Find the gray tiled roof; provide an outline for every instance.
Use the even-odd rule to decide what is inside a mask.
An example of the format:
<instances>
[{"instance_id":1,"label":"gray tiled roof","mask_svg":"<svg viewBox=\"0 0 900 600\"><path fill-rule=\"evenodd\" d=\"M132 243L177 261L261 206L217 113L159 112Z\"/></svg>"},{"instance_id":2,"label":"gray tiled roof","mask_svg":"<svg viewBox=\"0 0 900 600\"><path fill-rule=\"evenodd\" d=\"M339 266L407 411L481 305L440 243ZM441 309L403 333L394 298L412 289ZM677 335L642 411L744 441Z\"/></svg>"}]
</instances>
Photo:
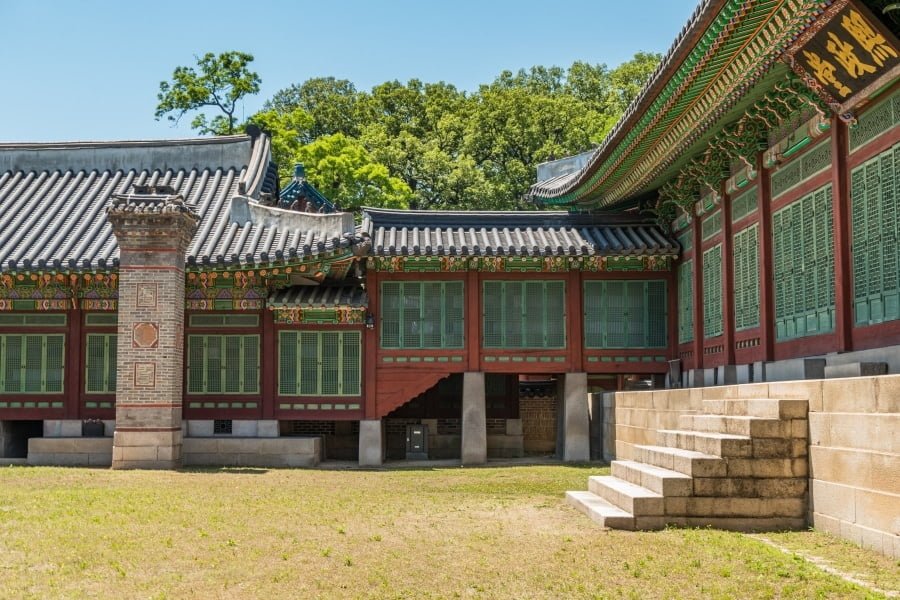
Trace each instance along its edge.
<instances>
[{"instance_id":1,"label":"gray tiled roof","mask_svg":"<svg viewBox=\"0 0 900 600\"><path fill-rule=\"evenodd\" d=\"M363 216L362 231L371 237L372 245L371 253L377 256L480 255L552 256L571 255L676 255L679 249L677 242L665 235L656 223L619 215L580 215L559 211L485 212L407 211L366 208Z\"/></svg>"},{"instance_id":2,"label":"gray tiled roof","mask_svg":"<svg viewBox=\"0 0 900 600\"><path fill-rule=\"evenodd\" d=\"M267 306L274 308L320 308L343 307L359 308L367 306L367 295L361 286L357 285L330 286L324 285L308 285L306 286L294 286L275 291L269 296Z\"/></svg>"},{"instance_id":3,"label":"gray tiled roof","mask_svg":"<svg viewBox=\"0 0 900 600\"><path fill-rule=\"evenodd\" d=\"M230 217L232 199L237 196L258 200L262 193L277 193L275 172L270 159L270 142L266 136L234 136L183 140L28 144L0 144L0 270L55 268L60 269L104 269L118 266L119 250L105 213L112 196L134 193L134 186L170 186L201 219L186 255L187 264L264 264L276 260L328 253L352 243L347 237L325 239L317 232L279 226L277 222L237 224Z\"/></svg>"}]
</instances>

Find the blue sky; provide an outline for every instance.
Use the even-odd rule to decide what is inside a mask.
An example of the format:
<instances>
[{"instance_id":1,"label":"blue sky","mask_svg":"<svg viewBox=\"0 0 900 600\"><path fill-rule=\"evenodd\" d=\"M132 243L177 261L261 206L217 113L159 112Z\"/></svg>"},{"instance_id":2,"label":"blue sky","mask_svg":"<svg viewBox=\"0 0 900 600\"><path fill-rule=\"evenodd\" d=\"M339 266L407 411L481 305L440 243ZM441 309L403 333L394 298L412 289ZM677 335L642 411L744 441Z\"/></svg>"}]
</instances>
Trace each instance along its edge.
<instances>
[{"instance_id":1,"label":"blue sky","mask_svg":"<svg viewBox=\"0 0 900 600\"><path fill-rule=\"evenodd\" d=\"M362 90L387 80L446 81L468 91L493 79L499 72L538 64L567 66L576 60L616 65L640 50L665 52L694 9L697 0L569 0L565 2L521 0L330 0L313 2L157 0L153 2L92 0L0 0L0 22L4 23L0 44L0 64L5 72L0 93L0 141L143 139L192 136L187 119L177 128L153 118L159 82L170 77L175 66L194 64L194 55L231 50L248 51L256 57L253 66L264 82L260 94L245 101L244 112L249 117L275 91L318 75L350 79Z\"/></svg>"}]
</instances>

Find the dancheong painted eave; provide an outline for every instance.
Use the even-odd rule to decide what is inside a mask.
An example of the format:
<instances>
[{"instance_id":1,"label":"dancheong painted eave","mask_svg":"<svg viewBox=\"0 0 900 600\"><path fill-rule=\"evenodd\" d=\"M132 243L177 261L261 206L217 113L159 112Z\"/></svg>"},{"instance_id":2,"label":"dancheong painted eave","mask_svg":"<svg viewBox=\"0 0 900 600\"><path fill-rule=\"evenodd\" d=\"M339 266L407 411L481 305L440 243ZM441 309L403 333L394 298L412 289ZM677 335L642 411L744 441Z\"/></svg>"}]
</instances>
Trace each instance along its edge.
<instances>
[{"instance_id":1,"label":"dancheong painted eave","mask_svg":"<svg viewBox=\"0 0 900 600\"><path fill-rule=\"evenodd\" d=\"M411 211L365 208L363 213L362 232L371 238L372 245L370 254L376 256L515 256L542 257L565 256L612 256L616 255L649 256L677 255L680 247L654 223L629 215L581 215L558 211Z\"/></svg>"},{"instance_id":2,"label":"dancheong painted eave","mask_svg":"<svg viewBox=\"0 0 900 600\"><path fill-rule=\"evenodd\" d=\"M227 267L262 266L276 262L299 261L349 252L353 235L334 234L316 226L300 227L298 219L284 219L277 209L266 209L258 200L278 194L277 170L271 160L270 140L263 134L179 140L0 144L0 261L1 271L27 271L44 270L75 271L108 270L118 268L119 248L106 215L113 198L159 194L179 197L200 219L185 257L187 267ZM256 207L255 213L272 212L263 219L236 221L231 214L235 201Z\"/></svg>"},{"instance_id":3,"label":"dancheong painted eave","mask_svg":"<svg viewBox=\"0 0 900 600\"><path fill-rule=\"evenodd\" d=\"M648 191L648 185L668 169L705 133L725 116L769 72L788 46L831 4L832 0L704 0L697 8L644 88L583 168L535 184L528 193L535 202L551 205L583 205L609 207Z\"/></svg>"}]
</instances>

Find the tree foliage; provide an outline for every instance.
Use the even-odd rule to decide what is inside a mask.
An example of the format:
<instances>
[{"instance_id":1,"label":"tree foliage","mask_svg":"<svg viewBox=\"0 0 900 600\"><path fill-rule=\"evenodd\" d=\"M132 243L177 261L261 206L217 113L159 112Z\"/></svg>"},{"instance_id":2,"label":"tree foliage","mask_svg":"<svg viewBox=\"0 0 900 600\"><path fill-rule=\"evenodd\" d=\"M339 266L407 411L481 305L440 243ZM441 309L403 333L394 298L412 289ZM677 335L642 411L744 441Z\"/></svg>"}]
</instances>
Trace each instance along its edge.
<instances>
[{"instance_id":1,"label":"tree foliage","mask_svg":"<svg viewBox=\"0 0 900 600\"><path fill-rule=\"evenodd\" d=\"M327 197L338 202L343 210L356 211L363 206L398 208L408 208L411 191L403 181L391 175L385 166L374 161L364 147L356 140L340 133L320 137L311 143L301 147L295 157L305 165L307 177Z\"/></svg>"},{"instance_id":2,"label":"tree foliage","mask_svg":"<svg viewBox=\"0 0 900 600\"><path fill-rule=\"evenodd\" d=\"M310 182L347 210L364 205L437 209L463 209L500 210L533 208L522 199L535 180L537 163L586 151L600 143L647 81L660 60L660 55L641 52L612 70L605 65L576 61L569 68L536 66L514 72L507 70L469 94L445 82L427 83L417 79L385 82L360 92L351 81L320 76L278 91L251 120L272 136L273 159L279 164L283 181L289 178L295 162L304 162ZM246 67L253 57L239 53L227 53L215 58L211 53L198 60L199 72L183 67L176 69L172 84L161 83L157 118L165 114L175 121L189 111L213 105L224 112L208 122L202 113L193 122L204 133L227 133L234 128L233 108L241 96L258 91L259 78Z\"/></svg>"},{"instance_id":3,"label":"tree foliage","mask_svg":"<svg viewBox=\"0 0 900 600\"><path fill-rule=\"evenodd\" d=\"M180 66L174 70L171 82L164 81L160 83L157 106L155 116L157 120L165 116L175 124L188 113L208 107L216 107L221 113L209 119L204 112L197 113L190 125L202 134L232 134L235 130L235 112L241 97L258 93L261 81L258 74L249 70L248 65L254 60L252 55L243 52L232 51L219 54L209 53L197 58L197 68Z\"/></svg>"}]
</instances>

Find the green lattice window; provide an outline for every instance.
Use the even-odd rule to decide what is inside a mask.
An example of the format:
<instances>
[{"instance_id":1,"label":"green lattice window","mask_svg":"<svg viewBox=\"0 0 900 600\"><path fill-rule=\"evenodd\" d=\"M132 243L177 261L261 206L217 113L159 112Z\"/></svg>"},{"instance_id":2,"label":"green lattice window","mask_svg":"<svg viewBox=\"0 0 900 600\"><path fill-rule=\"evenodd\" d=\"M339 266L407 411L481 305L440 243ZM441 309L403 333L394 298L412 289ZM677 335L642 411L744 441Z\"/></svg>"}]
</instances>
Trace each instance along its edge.
<instances>
[{"instance_id":1,"label":"green lattice window","mask_svg":"<svg viewBox=\"0 0 900 600\"><path fill-rule=\"evenodd\" d=\"M89 313L85 315L85 325L90 326L117 326L118 321L117 318L117 313L113 312L114 313Z\"/></svg>"},{"instance_id":2,"label":"green lattice window","mask_svg":"<svg viewBox=\"0 0 900 600\"><path fill-rule=\"evenodd\" d=\"M830 141L825 141L796 159L786 164L773 173L770 180L772 198L777 197L824 170L830 166L832 161L832 153Z\"/></svg>"},{"instance_id":3,"label":"green lattice window","mask_svg":"<svg viewBox=\"0 0 900 600\"><path fill-rule=\"evenodd\" d=\"M117 334L87 334L86 339L85 376L85 393L102 394L115 393L117 368L116 364L117 350Z\"/></svg>"},{"instance_id":4,"label":"green lattice window","mask_svg":"<svg viewBox=\"0 0 900 600\"><path fill-rule=\"evenodd\" d=\"M281 331L279 335L279 396L357 396L361 394L361 334L357 331Z\"/></svg>"},{"instance_id":5,"label":"green lattice window","mask_svg":"<svg viewBox=\"0 0 900 600\"><path fill-rule=\"evenodd\" d=\"M585 348L658 348L667 346L667 298L665 281L606 280L602 281L585 281L584 286L584 320Z\"/></svg>"},{"instance_id":6,"label":"green lattice window","mask_svg":"<svg viewBox=\"0 0 900 600\"><path fill-rule=\"evenodd\" d=\"M44 326L48 327L65 326L67 321L65 314L49 313L42 313L0 313L0 325L5 326Z\"/></svg>"},{"instance_id":7,"label":"green lattice window","mask_svg":"<svg viewBox=\"0 0 900 600\"><path fill-rule=\"evenodd\" d=\"M724 326L723 321L723 296L722 273L722 247L720 243L703 253L703 315L704 337L710 338L722 335Z\"/></svg>"},{"instance_id":8,"label":"green lattice window","mask_svg":"<svg viewBox=\"0 0 900 600\"><path fill-rule=\"evenodd\" d=\"M189 335L188 340L187 377L188 383L187 390L189 394L259 394L260 340L258 335Z\"/></svg>"},{"instance_id":9,"label":"green lattice window","mask_svg":"<svg viewBox=\"0 0 900 600\"><path fill-rule=\"evenodd\" d=\"M755 212L757 208L757 190L755 186L737 195L732 199L731 208L731 213L732 222L736 222L745 217Z\"/></svg>"},{"instance_id":10,"label":"green lattice window","mask_svg":"<svg viewBox=\"0 0 900 600\"><path fill-rule=\"evenodd\" d=\"M677 271L678 285L678 313L679 343L684 343L692 341L694 333L693 330L694 325L693 314L693 300L694 296L693 287L693 263L691 259L680 264Z\"/></svg>"},{"instance_id":11,"label":"green lattice window","mask_svg":"<svg viewBox=\"0 0 900 600\"><path fill-rule=\"evenodd\" d=\"M759 326L760 303L759 290L759 254L758 225L754 224L734 235L734 313L736 330L748 329Z\"/></svg>"},{"instance_id":12,"label":"green lattice window","mask_svg":"<svg viewBox=\"0 0 900 600\"><path fill-rule=\"evenodd\" d=\"M1 334L0 339L0 390L5 393L40 394L62 393L63 389L65 336L61 334L28 335L10 334Z\"/></svg>"},{"instance_id":13,"label":"green lattice window","mask_svg":"<svg viewBox=\"0 0 900 600\"><path fill-rule=\"evenodd\" d=\"M799 199L773 214L773 252L775 296L775 339L783 340L831 332L834 327L834 273L832 191L831 186L827 185Z\"/></svg>"},{"instance_id":14,"label":"green lattice window","mask_svg":"<svg viewBox=\"0 0 900 600\"><path fill-rule=\"evenodd\" d=\"M381 348L423 349L447 349L464 347L464 284L460 281L434 282L405 282L394 281L381 283Z\"/></svg>"},{"instance_id":15,"label":"green lattice window","mask_svg":"<svg viewBox=\"0 0 900 600\"><path fill-rule=\"evenodd\" d=\"M212 328L239 327L257 327L259 324L259 316L255 314L195 314L189 316L189 323L191 327L201 328L206 327Z\"/></svg>"},{"instance_id":16,"label":"green lattice window","mask_svg":"<svg viewBox=\"0 0 900 600\"><path fill-rule=\"evenodd\" d=\"M900 92L895 92L892 96L877 106L862 113L859 117L855 126L849 129L849 148L853 151L892 128L900 123Z\"/></svg>"},{"instance_id":17,"label":"green lattice window","mask_svg":"<svg viewBox=\"0 0 900 600\"><path fill-rule=\"evenodd\" d=\"M900 319L900 259L898 255L898 243L900 239L900 220L897 213L900 209L900 178L897 174L900 167L900 145L880 154L851 172L852 247L854 286L855 324L860 325L876 324L884 321Z\"/></svg>"},{"instance_id":18,"label":"green lattice window","mask_svg":"<svg viewBox=\"0 0 900 600\"><path fill-rule=\"evenodd\" d=\"M483 285L483 344L485 348L564 348L566 343L565 332L565 281L485 281Z\"/></svg>"},{"instance_id":19,"label":"green lattice window","mask_svg":"<svg viewBox=\"0 0 900 600\"><path fill-rule=\"evenodd\" d=\"M701 223L701 236L703 240L705 240L715 235L721 231L722 225L722 210L718 210Z\"/></svg>"}]
</instances>

